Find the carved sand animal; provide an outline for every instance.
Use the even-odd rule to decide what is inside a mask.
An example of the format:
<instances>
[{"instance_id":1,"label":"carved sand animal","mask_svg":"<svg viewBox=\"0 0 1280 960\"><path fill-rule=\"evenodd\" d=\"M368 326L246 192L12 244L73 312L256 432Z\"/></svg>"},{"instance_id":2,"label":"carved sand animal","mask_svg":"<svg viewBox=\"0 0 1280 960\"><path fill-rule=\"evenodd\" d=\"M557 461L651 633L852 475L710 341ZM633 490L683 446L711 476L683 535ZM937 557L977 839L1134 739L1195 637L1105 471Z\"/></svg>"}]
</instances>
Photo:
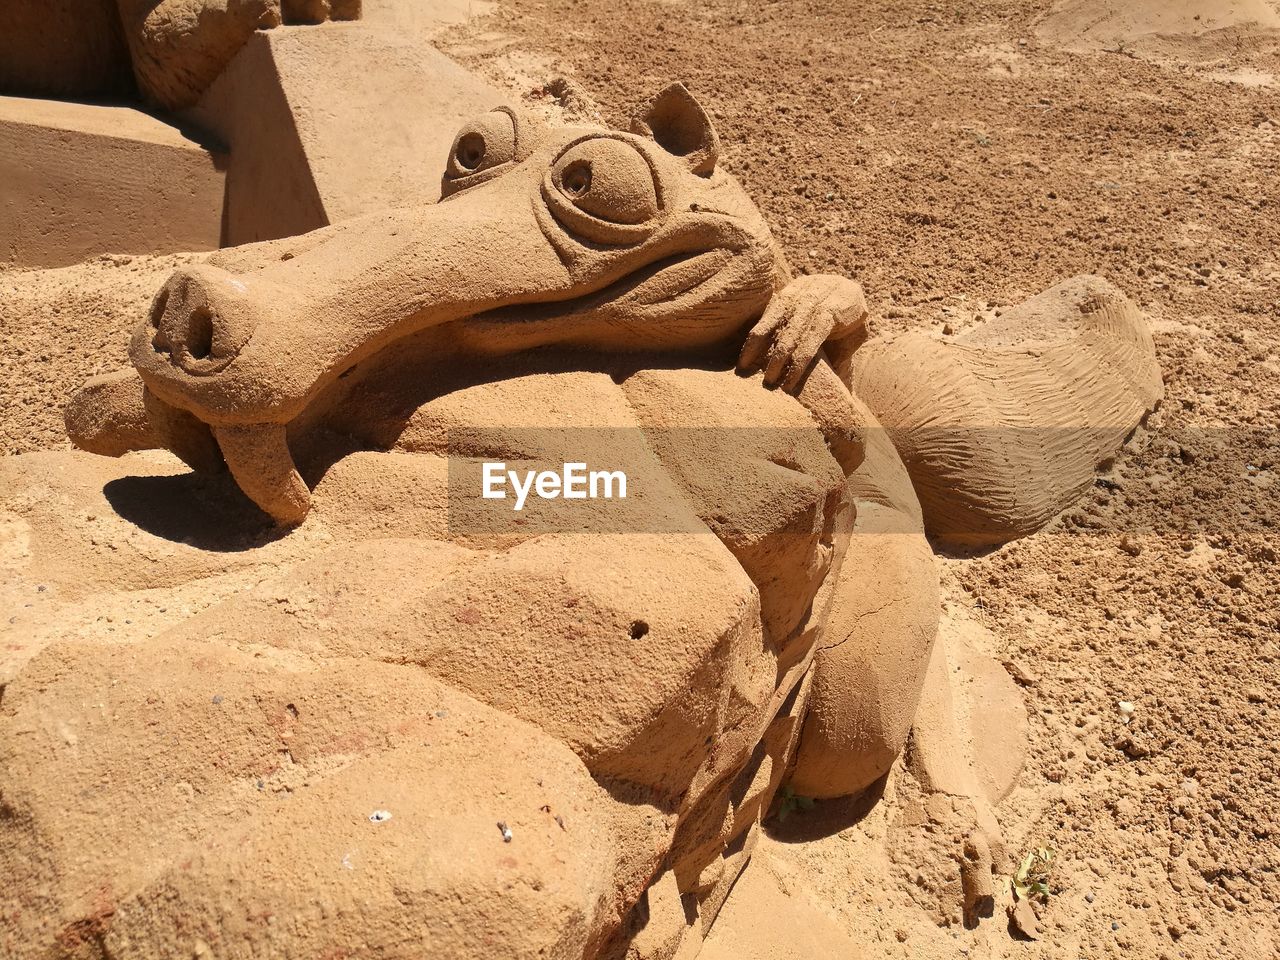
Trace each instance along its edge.
<instances>
[{"instance_id":1,"label":"carved sand animal","mask_svg":"<svg viewBox=\"0 0 1280 960\"><path fill-rule=\"evenodd\" d=\"M136 87L146 101L171 110L192 105L256 29L288 24L311 24L334 20L351 20L360 17L361 0L7 0L0 9L0 93L94 99L128 94Z\"/></svg>"},{"instance_id":2,"label":"carved sand animal","mask_svg":"<svg viewBox=\"0 0 1280 960\"><path fill-rule=\"evenodd\" d=\"M127 581L152 596L180 596L182 584L243 575L222 601L192 616L165 614L126 643L63 639L29 655L5 687L0 872L17 957L49 948L92 955L587 957L692 957L751 852L762 817L786 777L797 794L828 798L858 793L883 776L905 746L939 619L937 578L925 530L993 543L1028 532L1068 503L1162 392L1145 320L1112 286L1091 277L1069 281L1006 313L993 330L952 345L917 336L869 340L861 289L842 277L791 276L759 212L718 162L718 139L704 110L677 84L655 98L630 131L542 127L505 108L479 118L457 136L439 205L363 217L295 238L224 251L171 277L132 340L133 369L89 382L67 411L75 444L124 461L57 453L14 458L0 468L0 504L32 532L27 574L71 597ZM626 464L629 498L545 505L540 521L502 523L454 489L481 460ZM225 538L244 519L222 467L282 531L247 544ZM167 477L132 449L169 448L198 472Z\"/></svg>"}]
</instances>

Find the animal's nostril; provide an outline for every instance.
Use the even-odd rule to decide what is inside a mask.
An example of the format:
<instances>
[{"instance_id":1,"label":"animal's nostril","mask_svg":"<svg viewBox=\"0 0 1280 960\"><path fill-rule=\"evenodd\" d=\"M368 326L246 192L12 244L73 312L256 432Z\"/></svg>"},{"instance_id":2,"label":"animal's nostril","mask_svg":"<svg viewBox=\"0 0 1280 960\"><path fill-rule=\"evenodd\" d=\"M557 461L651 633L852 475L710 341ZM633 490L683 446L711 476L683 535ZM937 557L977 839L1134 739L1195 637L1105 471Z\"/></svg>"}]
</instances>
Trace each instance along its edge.
<instances>
[{"instance_id":1,"label":"animal's nostril","mask_svg":"<svg viewBox=\"0 0 1280 960\"><path fill-rule=\"evenodd\" d=\"M250 283L240 277L212 267L201 266L176 271L156 295L150 307L146 324L140 331L150 335L150 345L157 355L156 362L174 368L189 376L209 377L218 374L236 359L253 333L257 323L258 307Z\"/></svg>"},{"instance_id":2,"label":"animal's nostril","mask_svg":"<svg viewBox=\"0 0 1280 960\"><path fill-rule=\"evenodd\" d=\"M169 351L171 347L170 341L162 329L161 325L169 300L169 289L166 284L159 292L154 299L149 316L150 327L155 331L152 338L152 346L156 353L164 353Z\"/></svg>"},{"instance_id":3,"label":"animal's nostril","mask_svg":"<svg viewBox=\"0 0 1280 960\"><path fill-rule=\"evenodd\" d=\"M212 352L213 332L213 321L211 313L206 307L198 307L193 310L189 319L186 340L187 352L193 360L206 360Z\"/></svg>"},{"instance_id":4,"label":"animal's nostril","mask_svg":"<svg viewBox=\"0 0 1280 960\"><path fill-rule=\"evenodd\" d=\"M169 290L167 286L161 289L154 299L149 318L151 326L158 329L168 303L169 297Z\"/></svg>"}]
</instances>

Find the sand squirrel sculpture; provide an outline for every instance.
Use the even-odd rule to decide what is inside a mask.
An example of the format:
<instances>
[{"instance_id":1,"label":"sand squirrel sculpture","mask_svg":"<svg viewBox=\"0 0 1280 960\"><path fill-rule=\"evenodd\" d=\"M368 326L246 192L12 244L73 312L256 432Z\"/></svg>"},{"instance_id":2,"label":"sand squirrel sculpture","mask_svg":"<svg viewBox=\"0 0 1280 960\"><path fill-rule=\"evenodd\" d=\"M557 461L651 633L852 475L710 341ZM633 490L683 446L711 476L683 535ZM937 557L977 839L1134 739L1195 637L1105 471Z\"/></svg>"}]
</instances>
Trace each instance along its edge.
<instances>
[{"instance_id":1,"label":"sand squirrel sculpture","mask_svg":"<svg viewBox=\"0 0 1280 960\"><path fill-rule=\"evenodd\" d=\"M1072 501L1162 394L1146 320L1114 287L1094 277L1070 280L1011 310L971 338L872 337L860 288L847 278L791 275L758 209L718 163L719 141L705 110L678 83L659 94L627 131L538 125L507 108L481 116L457 135L439 204L360 217L302 236L222 251L171 276L132 339L132 369L90 381L70 404L66 424L78 447L127 460L13 458L0 491L76 483L130 517L109 551L86 541L37 496L21 510L52 510L46 552L89 577L162 591L238 569L257 571L217 604L125 643L54 642L7 683L2 737L5 898L30 889L57 923L30 936L98 944L102 955L308 955L663 958L692 955L723 903L783 782L810 798L857 794L885 775L907 740L939 616L938 581L927 536L988 545L1030 533ZM628 500L554 505L541 521L502 524L455 490L477 461L550 462L594 457L629 470ZM235 485L277 525L248 547L200 548L254 509L236 501ZM197 473L140 478L139 448L167 447ZM207 520L218 529L176 542Z\"/></svg>"},{"instance_id":2,"label":"sand squirrel sculpture","mask_svg":"<svg viewBox=\"0 0 1280 960\"><path fill-rule=\"evenodd\" d=\"M256 30L287 24L311 24L360 18L362 0L7 0L0 10L0 93L82 99L125 97L138 93L150 105L174 111L192 105Z\"/></svg>"}]
</instances>

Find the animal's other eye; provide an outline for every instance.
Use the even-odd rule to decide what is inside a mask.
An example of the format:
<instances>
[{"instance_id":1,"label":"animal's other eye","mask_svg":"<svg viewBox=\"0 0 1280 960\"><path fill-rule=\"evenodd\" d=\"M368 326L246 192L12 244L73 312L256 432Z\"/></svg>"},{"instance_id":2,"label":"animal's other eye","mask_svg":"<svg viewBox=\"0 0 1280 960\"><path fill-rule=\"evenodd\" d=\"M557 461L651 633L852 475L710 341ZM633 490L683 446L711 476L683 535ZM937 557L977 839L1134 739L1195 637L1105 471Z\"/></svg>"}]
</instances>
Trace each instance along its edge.
<instances>
[{"instance_id":1,"label":"animal's other eye","mask_svg":"<svg viewBox=\"0 0 1280 960\"><path fill-rule=\"evenodd\" d=\"M562 172L561 177L561 183L566 193L575 198L582 196L591 188L591 167L589 161L579 161Z\"/></svg>"},{"instance_id":2,"label":"animal's other eye","mask_svg":"<svg viewBox=\"0 0 1280 960\"><path fill-rule=\"evenodd\" d=\"M450 155L446 172L446 179L461 179L514 161L516 149L516 135L513 117L504 111L493 111L467 124L455 139Z\"/></svg>"},{"instance_id":3,"label":"animal's other eye","mask_svg":"<svg viewBox=\"0 0 1280 960\"><path fill-rule=\"evenodd\" d=\"M469 171L473 171L484 161L487 145L482 134L473 131L467 133L459 139L455 153L459 166Z\"/></svg>"},{"instance_id":4,"label":"animal's other eye","mask_svg":"<svg viewBox=\"0 0 1280 960\"><path fill-rule=\"evenodd\" d=\"M603 137L584 141L573 146L562 155L553 168L552 178L558 190L582 211L600 219L621 224L640 224L655 217L659 211L653 173L647 161L634 147L618 139Z\"/></svg>"}]
</instances>

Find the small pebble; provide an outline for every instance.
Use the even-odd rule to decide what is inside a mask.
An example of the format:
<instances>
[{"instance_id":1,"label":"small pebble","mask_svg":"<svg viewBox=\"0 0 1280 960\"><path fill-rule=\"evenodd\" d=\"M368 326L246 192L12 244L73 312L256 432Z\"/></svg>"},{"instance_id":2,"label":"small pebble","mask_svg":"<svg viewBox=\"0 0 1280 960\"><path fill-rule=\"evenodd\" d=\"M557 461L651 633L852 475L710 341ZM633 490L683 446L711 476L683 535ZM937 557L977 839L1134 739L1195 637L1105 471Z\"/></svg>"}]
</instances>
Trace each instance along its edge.
<instances>
[{"instance_id":1,"label":"small pebble","mask_svg":"<svg viewBox=\"0 0 1280 960\"><path fill-rule=\"evenodd\" d=\"M223 703L223 695L217 694L212 697L212 703L216 705Z\"/></svg>"},{"instance_id":2,"label":"small pebble","mask_svg":"<svg viewBox=\"0 0 1280 960\"><path fill-rule=\"evenodd\" d=\"M1017 684L1024 686L1036 686L1038 678L1032 670L1022 661L1015 659L1009 659L1001 662L1005 669Z\"/></svg>"},{"instance_id":3,"label":"small pebble","mask_svg":"<svg viewBox=\"0 0 1280 960\"><path fill-rule=\"evenodd\" d=\"M1095 896L1093 892L1089 892L1085 894L1085 898L1086 902L1090 904L1094 902Z\"/></svg>"},{"instance_id":4,"label":"small pebble","mask_svg":"<svg viewBox=\"0 0 1280 960\"><path fill-rule=\"evenodd\" d=\"M509 827L505 822L499 821L497 824L503 838L503 842L510 843L514 837Z\"/></svg>"},{"instance_id":5,"label":"small pebble","mask_svg":"<svg viewBox=\"0 0 1280 960\"><path fill-rule=\"evenodd\" d=\"M375 810L369 816L370 822L379 823L390 820L392 816L391 812L386 810Z\"/></svg>"}]
</instances>

